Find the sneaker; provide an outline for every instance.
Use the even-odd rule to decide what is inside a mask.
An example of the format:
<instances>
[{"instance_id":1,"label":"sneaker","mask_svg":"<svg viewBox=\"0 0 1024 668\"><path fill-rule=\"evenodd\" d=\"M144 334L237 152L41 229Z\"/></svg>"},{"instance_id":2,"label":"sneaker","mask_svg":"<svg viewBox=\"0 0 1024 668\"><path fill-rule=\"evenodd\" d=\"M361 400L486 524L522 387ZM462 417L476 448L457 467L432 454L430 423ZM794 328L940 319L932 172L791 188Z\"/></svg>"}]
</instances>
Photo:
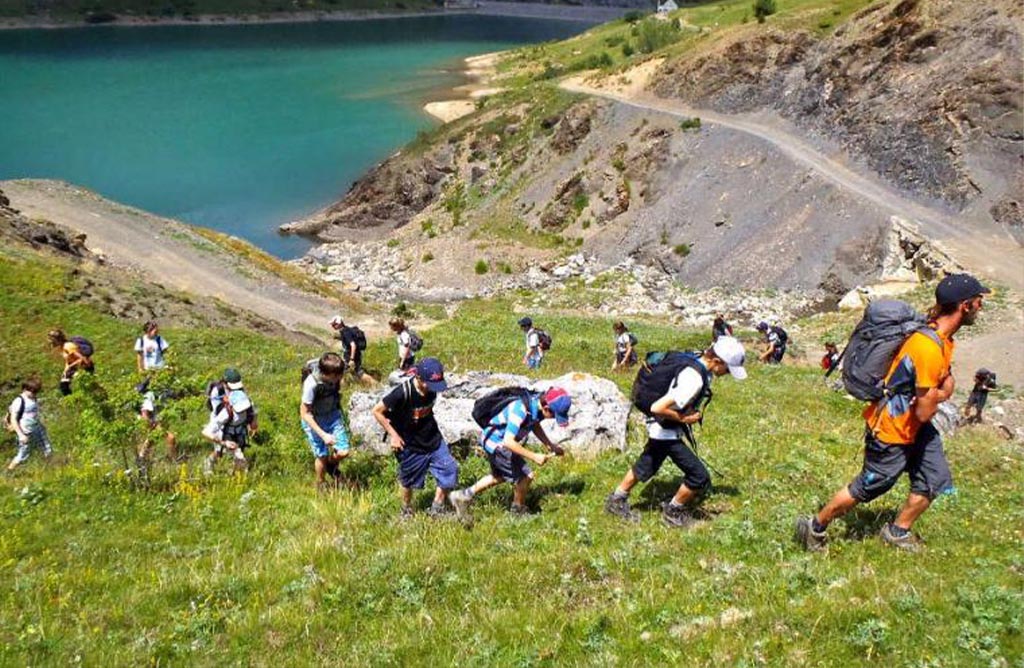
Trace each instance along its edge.
<instances>
[{"instance_id":1,"label":"sneaker","mask_svg":"<svg viewBox=\"0 0 1024 668\"><path fill-rule=\"evenodd\" d=\"M465 490L454 490L449 495L449 499L459 519L465 521L470 519L469 507L472 500Z\"/></svg>"},{"instance_id":2,"label":"sneaker","mask_svg":"<svg viewBox=\"0 0 1024 668\"><path fill-rule=\"evenodd\" d=\"M666 502L663 506L662 520L668 526L675 528L686 528L692 525L696 520L690 512L685 506L672 506L670 502Z\"/></svg>"},{"instance_id":3,"label":"sneaker","mask_svg":"<svg viewBox=\"0 0 1024 668\"><path fill-rule=\"evenodd\" d=\"M823 531L821 532L816 532L813 527L813 517L809 516L797 518L796 522L794 540L808 551L824 551L827 546L827 533Z\"/></svg>"},{"instance_id":4,"label":"sneaker","mask_svg":"<svg viewBox=\"0 0 1024 668\"><path fill-rule=\"evenodd\" d=\"M640 521L640 514L631 508L629 504L628 497L620 497L612 493L607 497L604 508L606 512L627 521L636 523Z\"/></svg>"},{"instance_id":5,"label":"sneaker","mask_svg":"<svg viewBox=\"0 0 1024 668\"><path fill-rule=\"evenodd\" d=\"M882 528L880 532L880 537L883 542L898 549L913 553L920 552L924 546L924 541L918 536L909 532L903 535L897 535L892 530L894 524L886 523Z\"/></svg>"},{"instance_id":6,"label":"sneaker","mask_svg":"<svg viewBox=\"0 0 1024 668\"><path fill-rule=\"evenodd\" d=\"M414 509L410 506L402 506L399 515L399 521L406 521L412 519L414 516Z\"/></svg>"},{"instance_id":7,"label":"sneaker","mask_svg":"<svg viewBox=\"0 0 1024 668\"><path fill-rule=\"evenodd\" d=\"M512 503L509 509L510 514L514 516L521 517L529 516L530 512L527 506L522 504Z\"/></svg>"}]
</instances>

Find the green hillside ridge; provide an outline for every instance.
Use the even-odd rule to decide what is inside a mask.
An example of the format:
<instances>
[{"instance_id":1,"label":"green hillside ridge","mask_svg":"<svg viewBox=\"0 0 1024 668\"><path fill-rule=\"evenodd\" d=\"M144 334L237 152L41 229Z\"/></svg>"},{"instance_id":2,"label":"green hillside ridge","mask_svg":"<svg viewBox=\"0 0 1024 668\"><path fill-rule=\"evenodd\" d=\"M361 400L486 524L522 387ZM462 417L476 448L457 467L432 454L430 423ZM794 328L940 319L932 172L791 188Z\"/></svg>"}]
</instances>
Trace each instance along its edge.
<instances>
[{"instance_id":1,"label":"green hillside ridge","mask_svg":"<svg viewBox=\"0 0 1024 668\"><path fill-rule=\"evenodd\" d=\"M449 520L398 523L393 461L360 452L342 466L351 486L330 495L314 492L309 452L298 424L298 367L320 350L247 330L212 326L165 327L173 369L155 383L196 393L168 405L163 419L179 435L186 462L155 462L149 488L139 487L125 465L139 439L132 344L139 323L113 318L67 296L83 278L74 264L6 244L0 255L0 378L5 403L13 397L18 379L40 371L47 383L41 402L56 454L50 467L34 459L0 482L0 561L6 574L0 585L0 663L7 665L450 665L864 665L923 666L1018 665L1024 660L1021 449L984 429L964 430L946 444L959 491L940 500L918 524L930 547L915 557L883 547L875 534L900 504L907 484L834 525L829 555L806 555L790 541L793 518L814 508L859 469L860 406L824 389L816 369L753 366L747 383L720 380L701 435L704 455L720 472L706 506L711 518L689 532L662 527L655 508L678 483L671 465L633 498L646 511L639 526L625 526L603 512L601 504L644 443L640 428L631 430L628 452L553 462L539 470L528 519L516 520L506 514L508 487L479 498L472 532ZM423 333L429 353L457 370L520 371L514 297L464 302L449 320ZM261 435L250 451L255 468L245 477L222 469L210 480L199 474L206 448L198 435L206 416L198 391L229 364L239 367L261 412ZM543 376L578 371L607 375L611 319L542 312L534 317L556 337ZM46 347L45 332L56 324L97 344L97 373L76 378L76 394L62 400L54 390L60 362ZM701 345L706 335L643 321L632 323L644 349ZM394 353L391 338L371 343L367 366L386 371ZM461 483L485 472L485 460L471 456L462 462ZM420 508L429 503L429 490L416 497ZM12 439L4 438L3 457L10 457ZM630 378L614 377L624 390Z\"/></svg>"}]
</instances>

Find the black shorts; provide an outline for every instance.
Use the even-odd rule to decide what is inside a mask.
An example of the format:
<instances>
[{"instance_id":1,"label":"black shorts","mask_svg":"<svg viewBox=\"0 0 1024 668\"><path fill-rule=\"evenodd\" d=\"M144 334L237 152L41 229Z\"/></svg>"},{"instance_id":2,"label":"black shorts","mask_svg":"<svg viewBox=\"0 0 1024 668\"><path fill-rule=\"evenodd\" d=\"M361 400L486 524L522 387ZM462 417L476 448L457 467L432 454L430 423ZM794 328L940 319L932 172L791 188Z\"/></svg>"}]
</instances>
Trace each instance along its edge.
<instances>
[{"instance_id":1,"label":"black shorts","mask_svg":"<svg viewBox=\"0 0 1024 668\"><path fill-rule=\"evenodd\" d=\"M351 370L352 374L359 378L364 374L364 370L362 364L362 351L356 353L355 357L351 360L345 359L346 367L346 371Z\"/></svg>"},{"instance_id":2,"label":"black shorts","mask_svg":"<svg viewBox=\"0 0 1024 668\"><path fill-rule=\"evenodd\" d=\"M630 355L626 362L626 366L632 366L636 364L638 359L635 349ZM617 350L615 354L616 363L622 366L625 356L625 352Z\"/></svg>"},{"instance_id":3,"label":"black shorts","mask_svg":"<svg viewBox=\"0 0 1024 668\"><path fill-rule=\"evenodd\" d=\"M501 480L509 482L516 483L525 478L533 478L532 471L524 458L503 447L499 447L492 453L488 453L487 457L490 464L491 475Z\"/></svg>"},{"instance_id":4,"label":"black shorts","mask_svg":"<svg viewBox=\"0 0 1024 668\"><path fill-rule=\"evenodd\" d=\"M849 486L849 494L859 502L866 503L885 493L894 486L905 471L910 479L910 491L934 499L939 495L952 489L953 483L947 460L944 454L941 436L935 427L928 423L921 427L914 443L907 445L889 445L877 440L868 429L865 434L865 452L862 470Z\"/></svg>"},{"instance_id":5,"label":"black shorts","mask_svg":"<svg viewBox=\"0 0 1024 668\"><path fill-rule=\"evenodd\" d=\"M987 402L988 392L982 391L972 391L969 396L967 403L968 406L975 406L980 410L984 408Z\"/></svg>"},{"instance_id":6,"label":"black shorts","mask_svg":"<svg viewBox=\"0 0 1024 668\"><path fill-rule=\"evenodd\" d=\"M649 439L644 450L633 467L633 472L640 482L645 482L653 478L660 468L667 457L684 473L683 483L690 489L696 491L702 491L708 489L711 483L708 471L704 464L688 446L679 440L663 440Z\"/></svg>"},{"instance_id":7,"label":"black shorts","mask_svg":"<svg viewBox=\"0 0 1024 668\"><path fill-rule=\"evenodd\" d=\"M769 358L769 362L775 364L780 364L784 357L786 350L785 345L774 350Z\"/></svg>"}]
</instances>

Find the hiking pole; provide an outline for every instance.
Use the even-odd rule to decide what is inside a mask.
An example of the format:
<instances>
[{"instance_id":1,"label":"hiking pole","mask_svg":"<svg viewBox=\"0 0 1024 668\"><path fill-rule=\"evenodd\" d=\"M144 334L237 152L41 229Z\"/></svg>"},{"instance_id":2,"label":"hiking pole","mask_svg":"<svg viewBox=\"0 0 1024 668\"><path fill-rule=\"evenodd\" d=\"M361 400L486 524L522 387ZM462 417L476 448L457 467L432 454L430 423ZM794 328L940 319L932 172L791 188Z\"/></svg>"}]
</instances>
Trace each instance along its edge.
<instances>
[{"instance_id":1,"label":"hiking pole","mask_svg":"<svg viewBox=\"0 0 1024 668\"><path fill-rule=\"evenodd\" d=\"M693 449L695 456L709 469L718 476L722 478L728 477L726 475L718 470L709 463L705 458L701 457L698 451L698 443L693 433L692 427L689 425L685 425L684 434L689 441Z\"/></svg>"}]
</instances>

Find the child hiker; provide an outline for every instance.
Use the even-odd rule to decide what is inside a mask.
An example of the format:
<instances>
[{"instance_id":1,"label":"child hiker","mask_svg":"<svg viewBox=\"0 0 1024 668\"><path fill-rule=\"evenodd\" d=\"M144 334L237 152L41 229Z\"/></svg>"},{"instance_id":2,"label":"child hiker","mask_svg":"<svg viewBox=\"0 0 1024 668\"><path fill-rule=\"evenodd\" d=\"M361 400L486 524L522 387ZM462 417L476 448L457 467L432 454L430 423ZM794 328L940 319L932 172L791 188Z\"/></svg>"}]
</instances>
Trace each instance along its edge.
<instances>
[{"instance_id":1,"label":"child hiker","mask_svg":"<svg viewBox=\"0 0 1024 668\"><path fill-rule=\"evenodd\" d=\"M217 460L226 452L232 456L236 470L247 470L248 464L243 451L248 445L249 436L255 434L258 428L256 408L245 390L240 373L231 367L225 371L217 391L208 392L212 417L202 432L203 436L214 444L214 449L204 464L204 474L211 475Z\"/></svg>"},{"instance_id":2,"label":"child hiker","mask_svg":"<svg viewBox=\"0 0 1024 668\"><path fill-rule=\"evenodd\" d=\"M8 429L17 435L17 451L6 470L11 471L27 460L33 447L40 449L44 458L49 459L52 453L52 447L46 430L42 422L37 397L42 388L42 383L38 377L31 377L21 384L22 391L10 404L5 422Z\"/></svg>"},{"instance_id":3,"label":"child hiker","mask_svg":"<svg viewBox=\"0 0 1024 668\"><path fill-rule=\"evenodd\" d=\"M346 366L338 353L326 352L318 359L307 363L303 375L300 409L300 419L311 450L315 458L315 480L318 487L323 490L326 473L336 480L340 478L339 462L350 454L349 436L341 407L340 383Z\"/></svg>"}]
</instances>

